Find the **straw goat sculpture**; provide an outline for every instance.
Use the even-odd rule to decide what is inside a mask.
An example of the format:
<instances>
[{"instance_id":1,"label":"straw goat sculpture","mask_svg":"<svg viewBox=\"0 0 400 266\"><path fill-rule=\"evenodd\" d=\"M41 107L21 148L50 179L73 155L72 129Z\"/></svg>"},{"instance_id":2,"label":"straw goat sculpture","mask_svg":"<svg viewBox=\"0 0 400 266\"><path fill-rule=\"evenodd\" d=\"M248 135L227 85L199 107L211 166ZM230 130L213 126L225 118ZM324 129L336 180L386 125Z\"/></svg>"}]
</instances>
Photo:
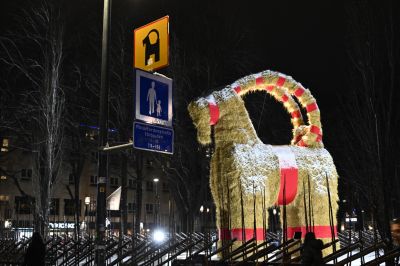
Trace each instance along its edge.
<instances>
[{"instance_id":1,"label":"straw goat sculpture","mask_svg":"<svg viewBox=\"0 0 400 266\"><path fill-rule=\"evenodd\" d=\"M211 126L214 127L215 149L211 159L210 185L216 209L217 226L222 241L234 238L245 241L255 237L257 241L265 241L265 233L268 216L267 207L285 205L287 214L285 234L290 239L296 231L302 231L302 238L307 231L313 231L317 237L328 243L336 233L337 191L338 175L331 156L327 150L323 148L320 112L315 100L310 91L288 76L273 71L264 71L238 80L231 85L204 98L200 98L190 103L188 109L197 131L197 139L202 145L211 144ZM290 115L293 128L293 138L290 145L280 146L266 145L258 138L241 96L253 91L265 91L282 103ZM308 124L304 125L303 119L298 105L293 96L297 98L302 107L307 110Z\"/></svg>"}]
</instances>

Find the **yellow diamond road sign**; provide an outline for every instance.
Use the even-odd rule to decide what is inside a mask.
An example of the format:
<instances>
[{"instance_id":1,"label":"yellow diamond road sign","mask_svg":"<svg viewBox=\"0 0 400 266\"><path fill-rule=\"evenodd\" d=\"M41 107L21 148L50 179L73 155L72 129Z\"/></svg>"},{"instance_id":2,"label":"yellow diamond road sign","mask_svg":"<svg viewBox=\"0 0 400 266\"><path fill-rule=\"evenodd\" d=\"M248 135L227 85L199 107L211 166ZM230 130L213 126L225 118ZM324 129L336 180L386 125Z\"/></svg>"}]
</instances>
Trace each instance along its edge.
<instances>
[{"instance_id":1,"label":"yellow diamond road sign","mask_svg":"<svg viewBox=\"0 0 400 266\"><path fill-rule=\"evenodd\" d=\"M141 27L134 30L134 67L137 68L148 71L152 71L164 67L168 65L169 49L169 15L159 19Z\"/></svg>"}]
</instances>

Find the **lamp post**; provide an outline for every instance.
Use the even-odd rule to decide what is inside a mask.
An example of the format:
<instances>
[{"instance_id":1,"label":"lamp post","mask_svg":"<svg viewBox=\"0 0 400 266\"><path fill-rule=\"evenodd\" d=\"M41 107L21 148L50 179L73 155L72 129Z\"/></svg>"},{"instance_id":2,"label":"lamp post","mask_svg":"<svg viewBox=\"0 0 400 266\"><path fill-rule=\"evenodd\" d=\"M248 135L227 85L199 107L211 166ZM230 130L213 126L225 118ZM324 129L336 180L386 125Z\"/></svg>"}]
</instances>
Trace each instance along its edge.
<instances>
[{"instance_id":1,"label":"lamp post","mask_svg":"<svg viewBox=\"0 0 400 266\"><path fill-rule=\"evenodd\" d=\"M89 196L87 196L87 198L86 196L84 200L85 206L85 212L84 221L86 225L86 232L90 237L89 231L90 233L90 227L89 229L90 224L88 222L86 217L88 214L88 205L90 204L90 200L91 200Z\"/></svg>"},{"instance_id":2,"label":"lamp post","mask_svg":"<svg viewBox=\"0 0 400 266\"><path fill-rule=\"evenodd\" d=\"M205 206L201 205L200 210L201 215L200 219L201 223L200 226L201 224L201 230L203 233L204 221L204 207Z\"/></svg>"},{"instance_id":3,"label":"lamp post","mask_svg":"<svg viewBox=\"0 0 400 266\"><path fill-rule=\"evenodd\" d=\"M365 212L362 208L361 213L362 225L362 229L364 232L365 228L365 219L364 221L365 217Z\"/></svg>"},{"instance_id":4,"label":"lamp post","mask_svg":"<svg viewBox=\"0 0 400 266\"><path fill-rule=\"evenodd\" d=\"M207 206L206 211L205 226L205 231L208 231L209 225L209 214L210 210Z\"/></svg>"},{"instance_id":5,"label":"lamp post","mask_svg":"<svg viewBox=\"0 0 400 266\"><path fill-rule=\"evenodd\" d=\"M99 119L99 149L97 191L96 212L96 234L95 257L95 264L99 266L105 265L105 230L106 208L106 195L107 173L107 155L101 151L101 148L106 146L108 141L108 102L109 80L109 69L108 64L109 58L108 43L110 38L109 33L109 28L111 21L111 0L104 0L103 13L102 53L101 72L100 102Z\"/></svg>"},{"instance_id":6,"label":"lamp post","mask_svg":"<svg viewBox=\"0 0 400 266\"><path fill-rule=\"evenodd\" d=\"M155 196L156 200L155 209L155 221L154 221L157 228L158 226L158 209L159 205L158 188L158 184L159 180L158 178L154 178L153 181L155 184Z\"/></svg>"}]
</instances>

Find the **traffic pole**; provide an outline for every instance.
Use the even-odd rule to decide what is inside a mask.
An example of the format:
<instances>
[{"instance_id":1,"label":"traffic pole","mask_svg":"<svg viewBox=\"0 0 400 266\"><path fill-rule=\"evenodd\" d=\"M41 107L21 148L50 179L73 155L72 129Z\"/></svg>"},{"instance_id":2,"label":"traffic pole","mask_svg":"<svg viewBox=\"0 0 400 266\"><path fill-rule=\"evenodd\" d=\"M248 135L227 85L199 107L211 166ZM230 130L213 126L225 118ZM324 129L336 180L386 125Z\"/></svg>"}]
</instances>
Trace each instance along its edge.
<instances>
[{"instance_id":1,"label":"traffic pole","mask_svg":"<svg viewBox=\"0 0 400 266\"><path fill-rule=\"evenodd\" d=\"M107 169L107 153L101 149L106 146L108 141L108 104L109 82L109 51L108 46L110 38L110 34L109 32L111 21L111 0L104 0L103 15L102 51L101 64L101 76L100 99L99 122L99 145L97 189L96 216L95 264L99 266L105 266L105 250L106 246L105 241L105 233L106 225L105 227L106 215L106 189L108 176Z\"/></svg>"}]
</instances>

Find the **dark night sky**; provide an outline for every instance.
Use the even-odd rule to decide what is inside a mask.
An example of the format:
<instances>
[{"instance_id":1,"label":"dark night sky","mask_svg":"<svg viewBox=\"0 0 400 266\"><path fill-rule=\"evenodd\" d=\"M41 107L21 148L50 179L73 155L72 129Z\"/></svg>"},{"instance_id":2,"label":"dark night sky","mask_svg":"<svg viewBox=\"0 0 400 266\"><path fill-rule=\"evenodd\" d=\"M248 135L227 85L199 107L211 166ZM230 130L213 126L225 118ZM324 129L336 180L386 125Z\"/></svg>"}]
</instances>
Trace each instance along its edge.
<instances>
[{"instance_id":1,"label":"dark night sky","mask_svg":"<svg viewBox=\"0 0 400 266\"><path fill-rule=\"evenodd\" d=\"M212 40L207 39L207 31L223 31L222 25L229 21L233 21L232 26L236 30L242 33L245 39L242 43L242 49L247 51L253 60L245 74L255 73L263 70L270 69L290 75L310 89L318 101L324 120L331 119L336 115L333 111L335 101L331 99L341 93L344 87L343 77L344 73L343 60L344 56L343 39L343 8L340 1L291 1L287 0L271 1L257 1L253 0L243 1L200 1L158 0L154 1L136 0L114 0L112 5L113 9L113 21L123 18L130 23L132 29L143 25L165 15L170 15L170 31L176 34L183 46L194 41L201 47L212 46ZM67 15L70 25L66 32L70 34L79 31L86 31L89 24L94 22L101 28L102 4L101 0L66 1L64 10ZM16 0L12 1L2 1L0 8L0 34L13 29L13 19L28 2L28 0ZM208 19L207 28L197 22L199 18ZM221 81L220 87L241 77L237 76L232 80L228 79ZM230 50L229 39L225 48Z\"/></svg>"},{"instance_id":2,"label":"dark night sky","mask_svg":"<svg viewBox=\"0 0 400 266\"><path fill-rule=\"evenodd\" d=\"M317 93L323 95L339 88L341 84L343 50L342 46L343 34L343 11L339 1L290 1L286 0L274 1L197 1L159 0L155 1L133 0L113 0L113 18L120 17L127 17L131 22L132 28L137 27L167 14L171 16L171 33L177 28L193 29L193 34L179 36L184 45L185 38L196 39L205 45L210 45L210 40L205 40L203 34L208 28L200 29L196 28L196 22L192 19L184 19L193 15L203 15L209 19L214 31L223 23L225 17L234 17L236 30L243 32L246 38L245 47L256 58L253 68L249 69L249 73L267 69L272 69L291 75ZM80 30L85 27L88 18L94 18L89 14L97 12L101 15L102 1L89 0L79 1L73 0L68 2L66 10L69 17L73 17L75 30ZM0 9L0 31L3 35L4 30L9 30L13 22L11 20L22 7L26 6L27 0L16 0L12 1L2 1ZM229 40L227 40L227 49L229 49Z\"/></svg>"},{"instance_id":3,"label":"dark night sky","mask_svg":"<svg viewBox=\"0 0 400 266\"><path fill-rule=\"evenodd\" d=\"M212 27L218 28L223 22L225 17L234 17L236 29L245 34L247 41L245 42L246 48L255 58L253 67L247 72L251 73L266 69L276 70L291 75L296 79L312 89L319 98L331 93L342 85L343 68L342 61L344 53L342 45L343 35L343 11L340 1L251 1L216 1L212 4L207 1L175 1L184 3L166 5L160 4L161 8L154 11L154 15L149 15L149 21L166 14L162 9L171 9L171 24L171 31L180 26L173 23L182 23L182 19L186 23L185 28L195 28L194 33L186 38L197 38L206 45L210 45L210 40L202 39L202 30L206 31L209 29L196 29L195 21L186 21L180 17L190 16L192 12L203 14L211 20ZM137 4L135 15L139 12L141 2ZM148 13L152 9L155 5L147 8ZM227 40L227 49L229 49L229 40ZM177 13L177 19L172 13Z\"/></svg>"}]
</instances>

